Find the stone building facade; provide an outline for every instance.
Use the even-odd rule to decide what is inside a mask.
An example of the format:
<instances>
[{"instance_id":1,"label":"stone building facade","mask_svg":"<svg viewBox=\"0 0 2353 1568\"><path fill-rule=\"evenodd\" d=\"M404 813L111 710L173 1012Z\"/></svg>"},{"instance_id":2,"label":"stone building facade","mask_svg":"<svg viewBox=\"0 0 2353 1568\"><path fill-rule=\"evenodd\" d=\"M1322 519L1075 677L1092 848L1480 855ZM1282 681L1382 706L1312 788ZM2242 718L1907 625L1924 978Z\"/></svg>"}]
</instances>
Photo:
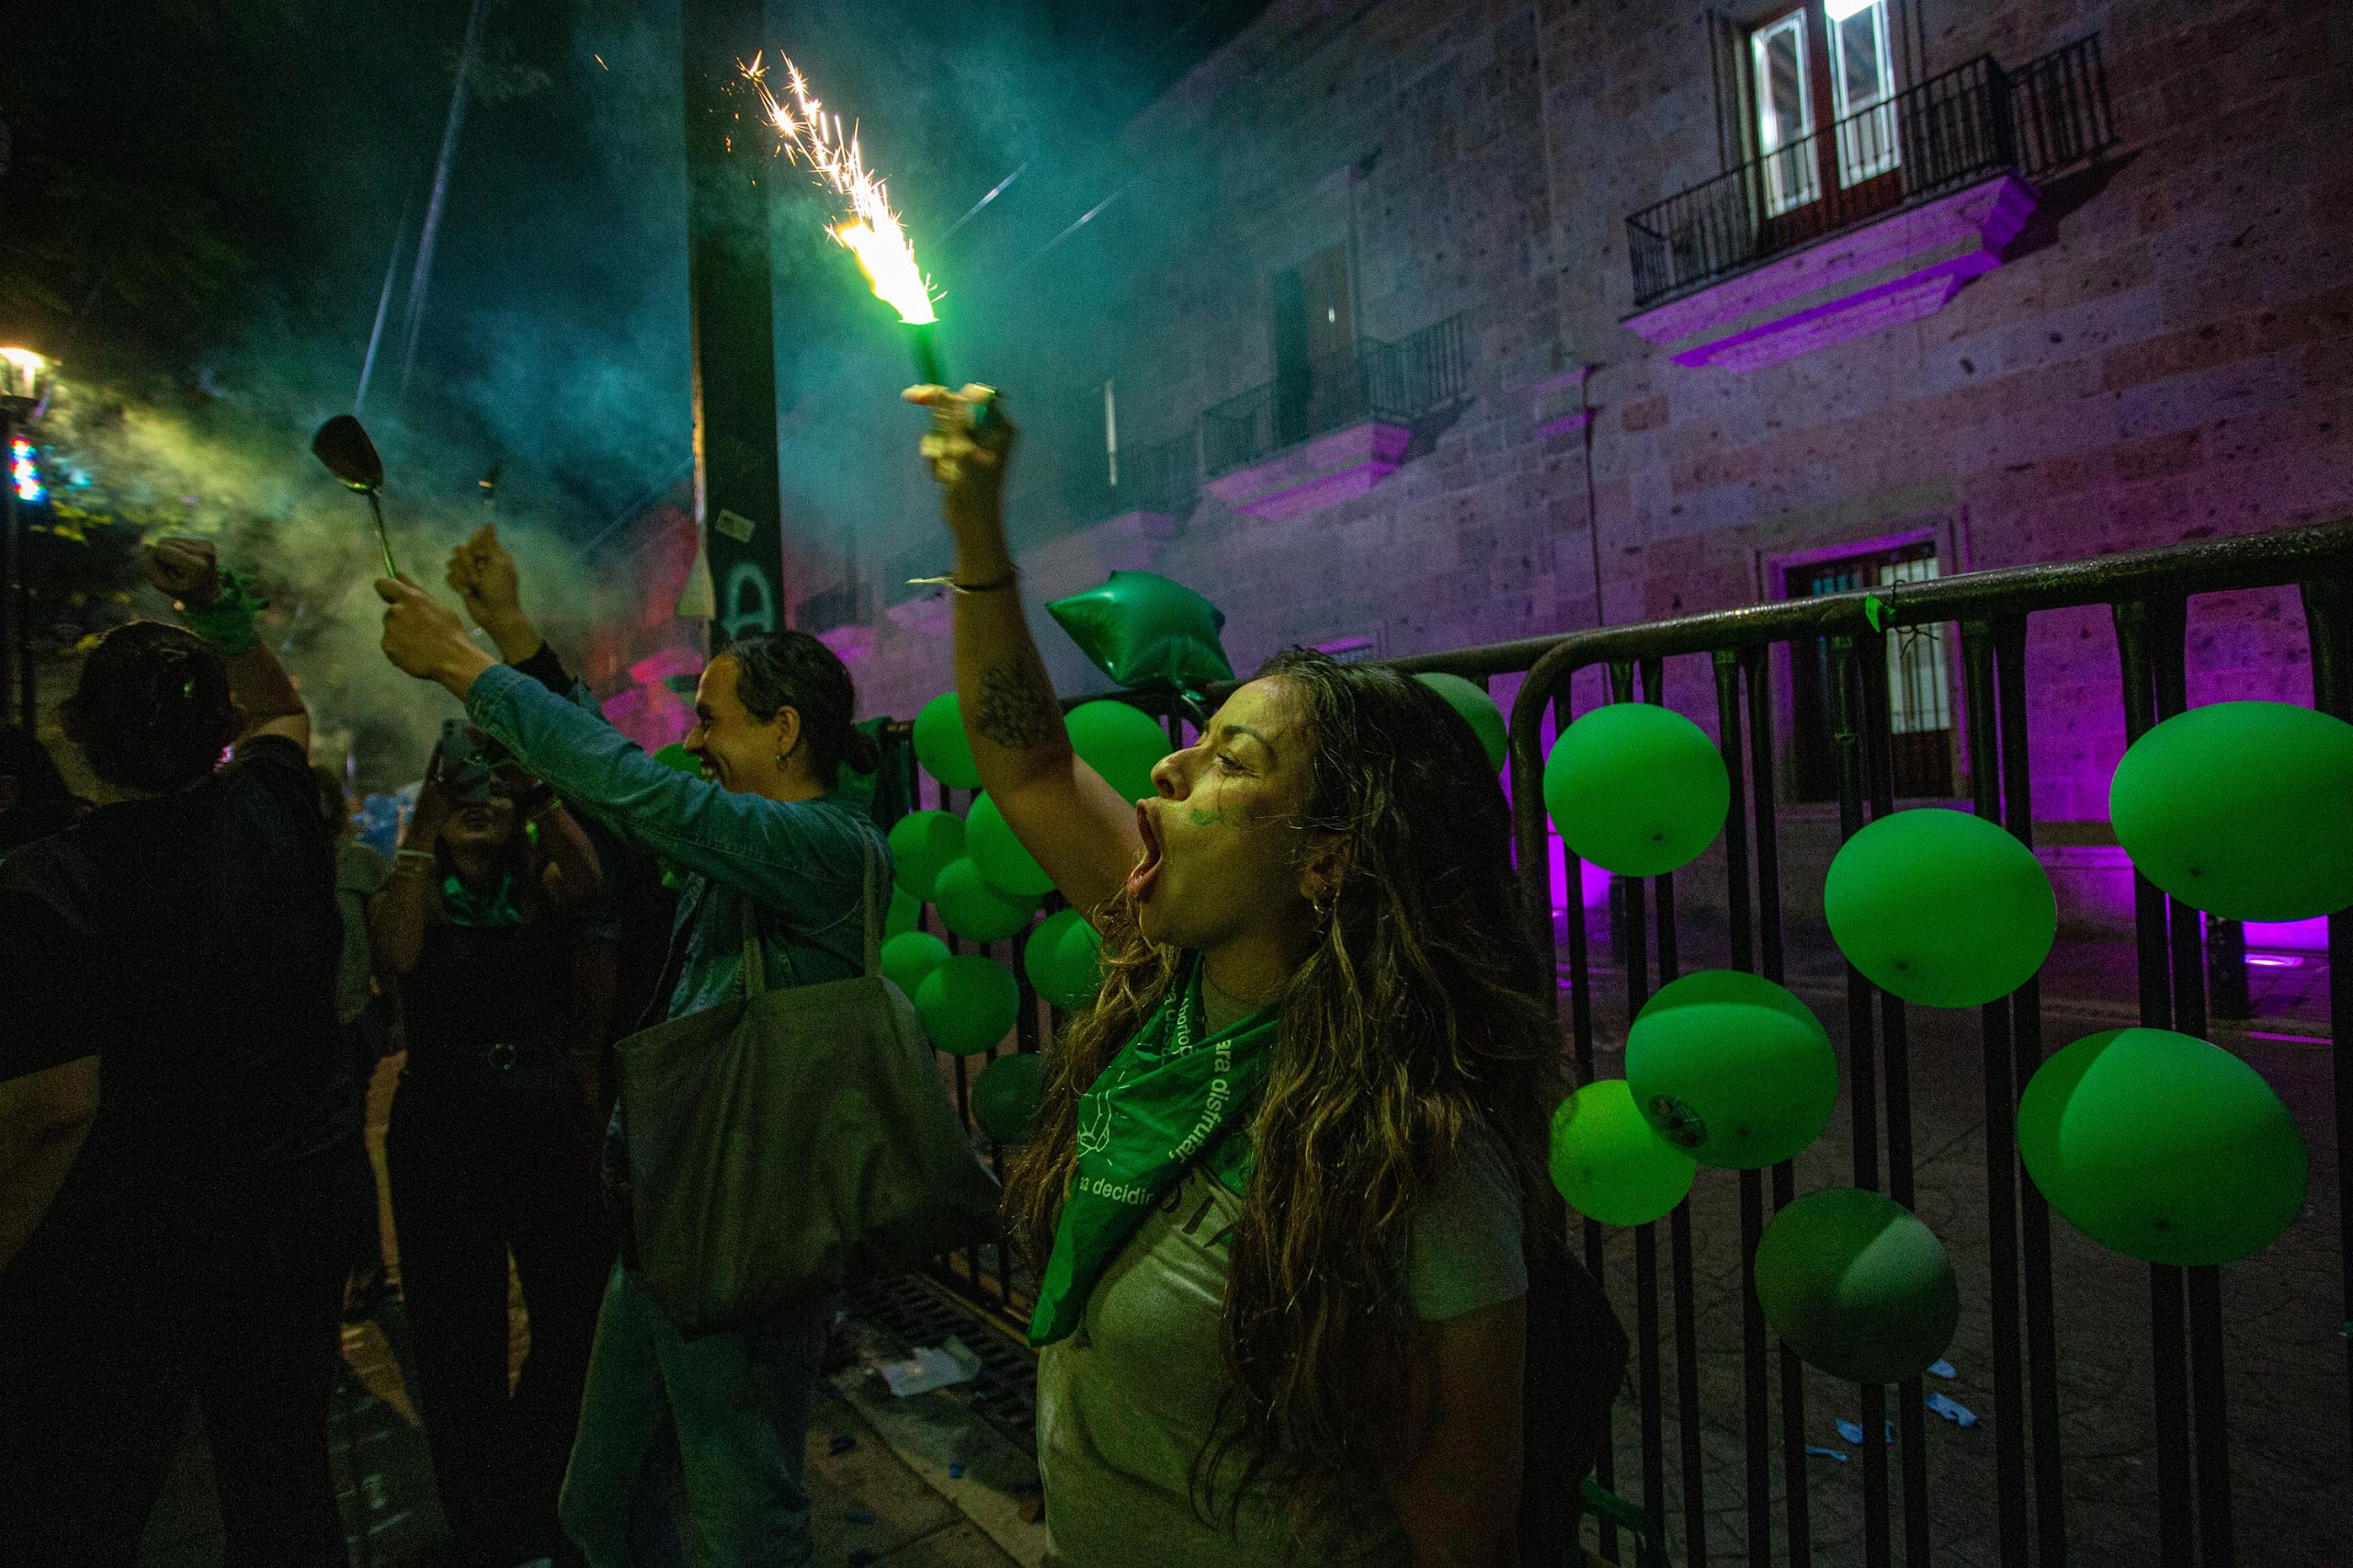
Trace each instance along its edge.
<instances>
[{"instance_id":1,"label":"stone building facade","mask_svg":"<svg viewBox=\"0 0 2353 1568\"><path fill-rule=\"evenodd\" d=\"M1121 281L1032 408L1079 412L1034 421L1020 471L1032 602L1142 565L1194 585L1222 607L1238 669L1293 642L1392 656L1733 606L1795 594L2155 546L2353 514L2353 11L2316 0L1830 1L1746 0L1728 7L1583 0L1280 0L1132 123L1128 196L1083 236ZM2105 836L2105 780L2123 744L2113 638L2098 613L2038 617L2029 655L2038 794L2054 863L2120 886L2121 861ZM802 619L851 654L868 710L905 714L950 683L944 604L849 585ZM2192 699L2309 697L2308 659L2294 597L2253 593L2192 607ZM1895 675L1909 792L1957 796L1968 771L1954 638L1907 642ZM1778 667L1790 790L1819 795L1805 669ZM901 499L895 562L937 551L919 483ZM1770 256L1719 256L1728 191L1751 229L1781 235ZM1709 722L1713 700L1699 665L1670 671L1669 700ZM1050 659L1073 687L1105 685L1041 617ZM1108 483L1110 422L1128 485Z\"/></svg>"}]
</instances>

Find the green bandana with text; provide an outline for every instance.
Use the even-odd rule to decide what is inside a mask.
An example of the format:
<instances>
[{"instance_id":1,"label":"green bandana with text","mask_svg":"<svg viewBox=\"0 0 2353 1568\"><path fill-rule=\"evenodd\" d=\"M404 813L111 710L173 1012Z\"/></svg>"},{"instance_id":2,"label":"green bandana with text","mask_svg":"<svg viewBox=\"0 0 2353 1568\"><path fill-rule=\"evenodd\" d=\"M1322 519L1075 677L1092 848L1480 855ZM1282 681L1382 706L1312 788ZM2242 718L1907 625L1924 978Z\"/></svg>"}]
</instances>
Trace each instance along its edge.
<instances>
[{"instance_id":1,"label":"green bandana with text","mask_svg":"<svg viewBox=\"0 0 2353 1568\"><path fill-rule=\"evenodd\" d=\"M1094 1283L1151 1209L1177 1181L1193 1160L1208 1158L1217 1177L1237 1191L1245 1181L1252 1157L1248 1139L1224 1136L1253 1106L1266 1079L1279 1019L1276 1008L1260 1009L1210 1039L1201 1039L1200 964L1195 958L1140 1030L1080 1097L1077 1114L1077 1164L1030 1320L1029 1344L1051 1344L1076 1329Z\"/></svg>"}]
</instances>

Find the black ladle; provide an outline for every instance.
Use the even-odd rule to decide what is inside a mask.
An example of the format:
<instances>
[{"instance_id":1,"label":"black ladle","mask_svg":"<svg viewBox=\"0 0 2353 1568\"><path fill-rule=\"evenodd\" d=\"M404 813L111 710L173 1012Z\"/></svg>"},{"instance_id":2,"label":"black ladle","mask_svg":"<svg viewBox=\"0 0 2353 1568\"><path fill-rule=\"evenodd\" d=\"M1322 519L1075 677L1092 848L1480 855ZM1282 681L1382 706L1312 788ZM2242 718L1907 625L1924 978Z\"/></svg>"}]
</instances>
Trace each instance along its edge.
<instances>
[{"instance_id":1,"label":"black ladle","mask_svg":"<svg viewBox=\"0 0 2353 1568\"><path fill-rule=\"evenodd\" d=\"M349 488L367 495L388 576L398 575L381 509L381 493L385 477L381 460L359 420L351 415L334 416L320 427L313 438L313 452L335 478Z\"/></svg>"}]
</instances>

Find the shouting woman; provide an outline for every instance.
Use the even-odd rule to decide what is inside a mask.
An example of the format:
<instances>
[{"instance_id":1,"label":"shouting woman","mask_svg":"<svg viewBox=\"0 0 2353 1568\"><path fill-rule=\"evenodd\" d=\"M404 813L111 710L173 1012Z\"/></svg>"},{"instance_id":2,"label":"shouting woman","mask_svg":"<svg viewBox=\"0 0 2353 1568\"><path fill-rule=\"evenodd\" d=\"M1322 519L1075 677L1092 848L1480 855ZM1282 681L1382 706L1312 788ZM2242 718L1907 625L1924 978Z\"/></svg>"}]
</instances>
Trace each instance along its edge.
<instances>
[{"instance_id":1,"label":"shouting woman","mask_svg":"<svg viewBox=\"0 0 2353 1568\"><path fill-rule=\"evenodd\" d=\"M1037 1128L1007 1179L1007 1202L1041 1282L1030 1335L1040 1346L1039 1456L1055 1553L1068 1564L1503 1563L1517 1561L1529 1254L1560 1232L1541 1159L1549 1117L1563 1089L1559 1038L1509 861L1507 807L1470 730L1436 694L1396 672L1294 651L1233 693L1191 745L1156 765L1154 797L1132 806L1074 754L1021 607L999 504L1012 430L999 414L974 419L985 390L910 392L937 416L925 443L953 538L955 676L982 782L1022 842L1104 937L1105 985L1053 1057Z\"/></svg>"}]
</instances>

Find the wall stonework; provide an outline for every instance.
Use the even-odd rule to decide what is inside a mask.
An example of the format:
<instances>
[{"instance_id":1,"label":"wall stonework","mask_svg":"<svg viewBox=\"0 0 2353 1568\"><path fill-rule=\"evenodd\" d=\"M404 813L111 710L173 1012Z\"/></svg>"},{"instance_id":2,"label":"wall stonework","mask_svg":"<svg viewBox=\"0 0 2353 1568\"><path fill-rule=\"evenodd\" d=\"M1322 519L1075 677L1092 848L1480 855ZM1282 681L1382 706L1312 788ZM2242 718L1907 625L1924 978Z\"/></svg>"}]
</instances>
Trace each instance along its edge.
<instances>
[{"instance_id":1,"label":"wall stonework","mask_svg":"<svg viewBox=\"0 0 2353 1568\"><path fill-rule=\"evenodd\" d=\"M2096 168L2052 180L2025 233L1938 313L1745 373L1679 367L1620 324L1634 310L1624 217L1720 171L1722 154L1706 7L1589 1L1282 0L1143 114L1129 135L1146 218L1095 241L1131 247L1132 300L1105 328L1108 374L1154 393L1131 438L1165 440L1205 407L1270 378L1268 278L1327 244L1348 244L1358 333L1391 339L1461 312L1472 352L1469 396L1417 430L1403 466L1370 494L1286 521L1240 517L1205 497L1150 559L1226 609L1228 649L1243 669L1285 644L1370 636L1391 655L1535 635L1611 622L1724 608L1778 593L1775 560L1924 526L1937 530L1943 573L2071 558L2325 520L2353 512L2353 9L2310 0L1999 3L1929 9L1927 67L1932 74L1989 51L2006 66L2099 31L2120 142ZM2106 776L2122 747L2113 642L2104 614L2040 616L2029 655L2042 817L2104 819ZM2302 616L2292 596L2245 593L2193 607L2191 698L2310 698ZM905 713L949 683L945 635L883 624L858 677L869 710ZM1591 426L1540 436L1540 385L1583 365ZM1714 709L1703 669L1688 660L1670 678L1670 699L1706 722ZM1040 617L1058 677L1102 685ZM1086 555L1077 537L1057 542L1058 575Z\"/></svg>"}]
</instances>

